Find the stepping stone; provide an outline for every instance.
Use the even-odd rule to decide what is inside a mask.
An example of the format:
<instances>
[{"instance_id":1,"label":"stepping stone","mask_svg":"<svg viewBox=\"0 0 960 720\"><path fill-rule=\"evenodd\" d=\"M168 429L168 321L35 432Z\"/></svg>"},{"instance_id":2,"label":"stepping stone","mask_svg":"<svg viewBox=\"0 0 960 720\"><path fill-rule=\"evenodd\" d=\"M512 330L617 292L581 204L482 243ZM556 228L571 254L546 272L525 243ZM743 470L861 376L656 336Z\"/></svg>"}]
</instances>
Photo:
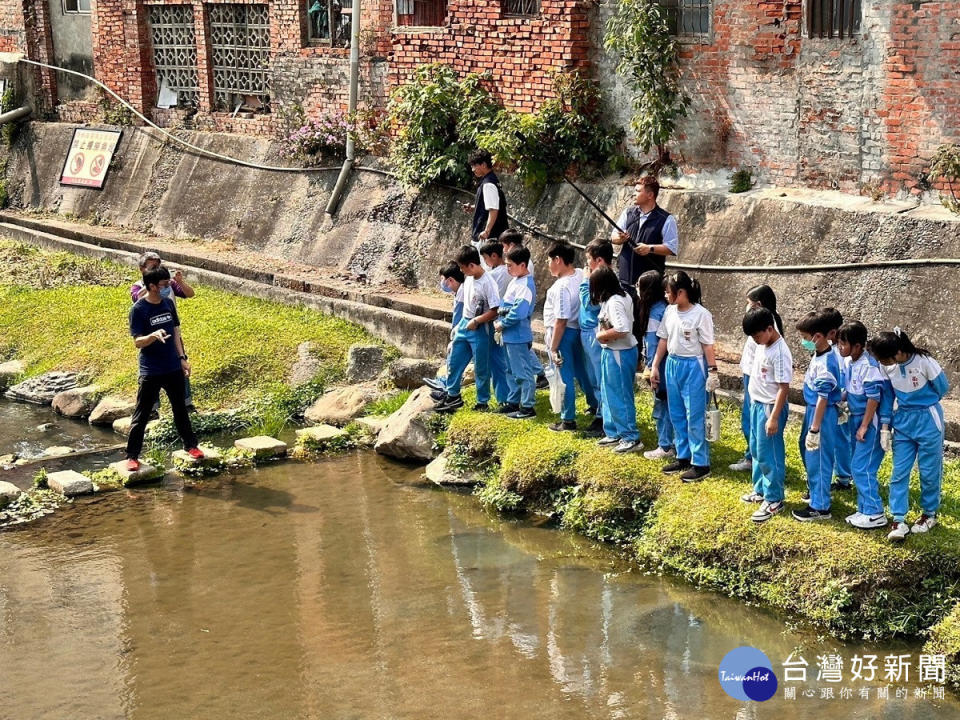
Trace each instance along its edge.
<instances>
[{"instance_id":1,"label":"stepping stone","mask_svg":"<svg viewBox=\"0 0 960 720\"><path fill-rule=\"evenodd\" d=\"M285 455L287 451L287 444L269 436L255 436L247 438L242 438L235 441L234 445L238 449L252 454L254 458L262 459Z\"/></svg>"},{"instance_id":2,"label":"stepping stone","mask_svg":"<svg viewBox=\"0 0 960 720\"><path fill-rule=\"evenodd\" d=\"M3 481L0 481L0 509L2 509L19 498L23 494L21 490L11 483Z\"/></svg>"},{"instance_id":3,"label":"stepping stone","mask_svg":"<svg viewBox=\"0 0 960 720\"><path fill-rule=\"evenodd\" d=\"M74 452L74 448L67 446L52 446L44 449L44 457L56 457L70 454Z\"/></svg>"},{"instance_id":4,"label":"stepping stone","mask_svg":"<svg viewBox=\"0 0 960 720\"><path fill-rule=\"evenodd\" d=\"M114 432L115 432L125 437L128 437L130 433L130 426L132 421L132 417L124 417L114 421L112 425ZM161 421L155 419L148 422L145 429L145 434L147 433Z\"/></svg>"},{"instance_id":5,"label":"stepping stone","mask_svg":"<svg viewBox=\"0 0 960 720\"><path fill-rule=\"evenodd\" d=\"M69 470L49 473L47 477L47 482L49 489L62 494L67 497L93 492L93 484L91 480L77 471Z\"/></svg>"},{"instance_id":6,"label":"stepping stone","mask_svg":"<svg viewBox=\"0 0 960 720\"><path fill-rule=\"evenodd\" d=\"M345 431L330 425L324 424L296 430L296 437L300 440L308 440L321 443L343 436Z\"/></svg>"},{"instance_id":7,"label":"stepping stone","mask_svg":"<svg viewBox=\"0 0 960 720\"><path fill-rule=\"evenodd\" d=\"M205 457L201 459L195 459L188 454L185 450L179 450L172 453L172 457L175 464L184 467L219 468L223 463L223 458L220 452L215 448L204 446L199 447L204 453Z\"/></svg>"},{"instance_id":8,"label":"stepping stone","mask_svg":"<svg viewBox=\"0 0 960 720\"><path fill-rule=\"evenodd\" d=\"M110 469L114 470L120 475L122 483L125 486L133 484L147 482L160 479L164 474L164 470L141 462L139 470L133 471L126 470L126 460L122 460L109 465Z\"/></svg>"}]
</instances>

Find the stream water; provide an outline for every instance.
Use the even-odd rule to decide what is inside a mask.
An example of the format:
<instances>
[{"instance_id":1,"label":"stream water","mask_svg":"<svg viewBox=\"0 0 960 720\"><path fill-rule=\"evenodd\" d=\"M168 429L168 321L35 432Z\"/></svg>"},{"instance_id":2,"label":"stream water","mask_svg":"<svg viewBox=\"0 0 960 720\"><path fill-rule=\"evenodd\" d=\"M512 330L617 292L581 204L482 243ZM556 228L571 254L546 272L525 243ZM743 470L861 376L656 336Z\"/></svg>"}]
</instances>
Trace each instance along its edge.
<instances>
[{"instance_id":1,"label":"stream water","mask_svg":"<svg viewBox=\"0 0 960 720\"><path fill-rule=\"evenodd\" d=\"M418 482L419 471L384 461L371 453L357 453L320 463L269 466L189 487L177 483L104 495L77 502L33 526L0 533L0 719L337 718L960 718L960 706L952 696L916 698L918 648L847 645L788 630L777 615L671 581L637 573L608 549L566 532L485 514L470 496L439 491ZM767 703L743 702L725 695L718 681L718 666L727 651L749 644L766 652L783 687ZM886 653L912 654L911 682L891 684L889 700L876 697L883 680L850 682L849 665L856 653L878 655L881 674ZM798 697L785 699L782 663L798 645L809 666L807 683L793 683ZM844 683L817 682L817 654L833 652L843 657ZM834 690L835 699L820 699L824 689ZM894 695L902 684L908 697Z\"/></svg>"},{"instance_id":2,"label":"stream water","mask_svg":"<svg viewBox=\"0 0 960 720\"><path fill-rule=\"evenodd\" d=\"M20 457L29 459L40 457L45 449L52 446L69 446L76 450L85 450L117 443L119 437L108 427L92 426L85 422L65 418L55 413L51 407L8 401L0 398L0 455L13 453ZM47 429L38 429L49 424Z\"/></svg>"}]
</instances>

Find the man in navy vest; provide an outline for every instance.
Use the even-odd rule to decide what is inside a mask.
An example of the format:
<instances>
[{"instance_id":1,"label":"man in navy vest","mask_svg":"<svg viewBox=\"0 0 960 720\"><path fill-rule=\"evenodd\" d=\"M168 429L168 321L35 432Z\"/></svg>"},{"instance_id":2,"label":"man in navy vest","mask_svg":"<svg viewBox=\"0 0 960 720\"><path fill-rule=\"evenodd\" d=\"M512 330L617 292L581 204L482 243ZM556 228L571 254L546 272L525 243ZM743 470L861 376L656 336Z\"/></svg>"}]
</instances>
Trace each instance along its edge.
<instances>
[{"instance_id":1,"label":"man in navy vest","mask_svg":"<svg viewBox=\"0 0 960 720\"><path fill-rule=\"evenodd\" d=\"M678 229L675 217L657 205L659 184L655 177L646 176L637 181L635 205L624 211L616 222L625 232L614 230L611 236L611 243L621 246L618 264L618 275L622 286L634 295L635 284L640 275L649 270L655 270L664 275L666 257L678 255Z\"/></svg>"},{"instance_id":2,"label":"man in navy vest","mask_svg":"<svg viewBox=\"0 0 960 720\"><path fill-rule=\"evenodd\" d=\"M489 152L480 150L473 153L468 161L472 171L480 181L474 205L465 205L465 210L474 212L472 227L472 238L476 247L490 240L495 240L508 226L506 199L499 181L492 168L492 157Z\"/></svg>"}]
</instances>

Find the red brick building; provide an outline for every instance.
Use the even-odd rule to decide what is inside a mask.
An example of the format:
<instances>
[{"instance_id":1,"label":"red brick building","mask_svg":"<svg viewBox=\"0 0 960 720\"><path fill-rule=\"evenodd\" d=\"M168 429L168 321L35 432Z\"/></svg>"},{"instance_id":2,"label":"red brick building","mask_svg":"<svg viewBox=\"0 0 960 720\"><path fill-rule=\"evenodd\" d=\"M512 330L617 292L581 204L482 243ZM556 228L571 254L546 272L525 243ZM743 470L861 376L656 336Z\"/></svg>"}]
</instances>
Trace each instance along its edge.
<instances>
[{"instance_id":1,"label":"red brick building","mask_svg":"<svg viewBox=\"0 0 960 720\"><path fill-rule=\"evenodd\" d=\"M660 0L668 9L682 45L683 79L694 102L674 153L688 171L748 167L765 180L786 185L809 185L855 191L874 182L893 192L923 191L928 158L941 142L960 142L960 0ZM93 74L160 124L271 135L286 132L302 116L345 107L348 83L347 44L352 13L348 0L231 0L0 0L0 51L25 53L28 57ZM365 0L361 20L361 105L383 107L391 88L404 81L419 63L442 61L462 72L489 71L505 106L532 111L550 95L553 71L578 69L592 74L608 92L611 119L627 125L630 113L629 96L600 47L603 27L615 0L596 3L585 0ZM40 107L61 120L80 122L97 116L96 96L79 79L39 70Z\"/></svg>"}]
</instances>

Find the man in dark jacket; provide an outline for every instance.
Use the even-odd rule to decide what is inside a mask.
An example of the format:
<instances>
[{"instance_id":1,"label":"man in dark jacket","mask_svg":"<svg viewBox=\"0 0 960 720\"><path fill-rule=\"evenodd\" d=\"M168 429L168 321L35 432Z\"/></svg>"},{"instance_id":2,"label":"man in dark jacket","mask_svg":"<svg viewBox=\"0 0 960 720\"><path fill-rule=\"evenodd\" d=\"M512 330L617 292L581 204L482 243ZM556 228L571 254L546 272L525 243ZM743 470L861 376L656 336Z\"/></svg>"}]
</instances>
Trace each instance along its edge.
<instances>
[{"instance_id":1,"label":"man in dark jacket","mask_svg":"<svg viewBox=\"0 0 960 720\"><path fill-rule=\"evenodd\" d=\"M655 270L664 275L666 257L678 255L678 231L676 218L656 204L660 185L654 177L645 176L636 183L635 204L620 215L617 223L625 232L614 229L611 235L611 243L621 246L618 264L618 274L622 287L632 291L639 276L649 270Z\"/></svg>"},{"instance_id":2,"label":"man in dark jacket","mask_svg":"<svg viewBox=\"0 0 960 720\"><path fill-rule=\"evenodd\" d=\"M495 240L508 226L506 199L499 180L493 171L491 154L486 151L476 151L470 157L468 162L475 177L480 179L474 204L465 206L465 211L473 211L472 238L476 247L490 240Z\"/></svg>"}]
</instances>

